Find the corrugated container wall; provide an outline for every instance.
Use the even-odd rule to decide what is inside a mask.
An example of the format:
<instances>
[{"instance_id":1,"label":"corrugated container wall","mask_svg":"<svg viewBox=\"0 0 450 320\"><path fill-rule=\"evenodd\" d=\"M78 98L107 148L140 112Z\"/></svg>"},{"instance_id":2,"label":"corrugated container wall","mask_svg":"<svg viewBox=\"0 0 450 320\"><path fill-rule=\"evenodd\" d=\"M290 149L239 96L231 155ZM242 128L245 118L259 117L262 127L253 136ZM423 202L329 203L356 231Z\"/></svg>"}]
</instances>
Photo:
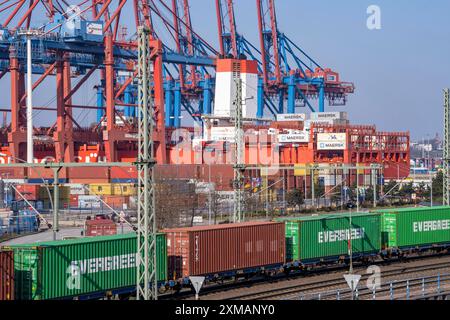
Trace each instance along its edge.
<instances>
[{"instance_id":1,"label":"corrugated container wall","mask_svg":"<svg viewBox=\"0 0 450 320\"><path fill-rule=\"evenodd\" d=\"M6 251L0 250L0 301L9 300L14 300L14 263L13 256L14 258L13 251L4 250Z\"/></svg>"},{"instance_id":2,"label":"corrugated container wall","mask_svg":"<svg viewBox=\"0 0 450 320\"><path fill-rule=\"evenodd\" d=\"M25 184L21 185L16 185L15 188L16 188L15 195L15 199L20 201L24 198L27 200L39 200L40 191L40 187L39 185L29 184Z\"/></svg>"},{"instance_id":3,"label":"corrugated container wall","mask_svg":"<svg viewBox=\"0 0 450 320\"><path fill-rule=\"evenodd\" d=\"M86 188L84 184L67 184L66 187L67 185L70 189L70 194L73 195L84 195L88 193L87 186Z\"/></svg>"},{"instance_id":4,"label":"corrugated container wall","mask_svg":"<svg viewBox=\"0 0 450 320\"><path fill-rule=\"evenodd\" d=\"M362 253L375 253L379 251L381 246L380 219L379 214L352 214L352 225L350 229L350 214L335 214L286 219L278 219L278 221L287 221L286 230L287 244L292 247L287 247L287 252L291 252L292 261L300 261L304 262L348 255L348 247L351 233L352 250L354 255ZM298 231L293 231L297 226Z\"/></svg>"},{"instance_id":5,"label":"corrugated container wall","mask_svg":"<svg viewBox=\"0 0 450 320\"><path fill-rule=\"evenodd\" d=\"M81 208L85 208L90 209L94 208L96 209L101 208L102 204L98 196L92 195L78 195L78 207Z\"/></svg>"},{"instance_id":6,"label":"corrugated container wall","mask_svg":"<svg viewBox=\"0 0 450 320\"><path fill-rule=\"evenodd\" d=\"M107 236L31 244L10 246L14 251L16 299L25 300L59 299L105 292L121 288L133 288L136 284L136 264L137 240L135 232L123 235ZM166 280L167 261L166 240L165 235L158 234L157 239L157 280Z\"/></svg>"},{"instance_id":7,"label":"corrugated container wall","mask_svg":"<svg viewBox=\"0 0 450 320\"><path fill-rule=\"evenodd\" d=\"M113 195L114 193L114 188L112 184L104 183L106 184L90 184L89 187L89 194L92 195Z\"/></svg>"},{"instance_id":8,"label":"corrugated container wall","mask_svg":"<svg viewBox=\"0 0 450 320\"><path fill-rule=\"evenodd\" d=\"M409 208L382 210L376 211L381 213L383 224L383 248L389 248L396 247L400 248L422 246L429 246L435 244L441 244L446 243L450 244L450 207L434 207L432 208L426 207L424 208Z\"/></svg>"},{"instance_id":9,"label":"corrugated container wall","mask_svg":"<svg viewBox=\"0 0 450 320\"><path fill-rule=\"evenodd\" d=\"M258 267L262 266L281 265L285 262L285 246L284 223L266 222L250 222L248 223L232 224L163 230L167 237L167 242L169 273L169 278L174 279L196 275L212 274Z\"/></svg>"},{"instance_id":10,"label":"corrugated container wall","mask_svg":"<svg viewBox=\"0 0 450 320\"><path fill-rule=\"evenodd\" d=\"M113 196L103 196L102 198L104 202L110 206L115 209L124 210L128 208L129 200L129 196L125 196L115 195Z\"/></svg>"},{"instance_id":11,"label":"corrugated container wall","mask_svg":"<svg viewBox=\"0 0 450 320\"><path fill-rule=\"evenodd\" d=\"M117 226L115 222L111 220L87 220L85 223L85 235L88 236L98 236L113 235L117 234Z\"/></svg>"},{"instance_id":12,"label":"corrugated container wall","mask_svg":"<svg viewBox=\"0 0 450 320\"><path fill-rule=\"evenodd\" d=\"M117 183L113 185L114 195L119 196L132 196L137 194L137 190L134 184Z\"/></svg>"},{"instance_id":13,"label":"corrugated container wall","mask_svg":"<svg viewBox=\"0 0 450 320\"><path fill-rule=\"evenodd\" d=\"M42 186L39 190L39 198L42 200L48 200L49 198L49 193L53 200L53 194L54 194L53 190L53 186ZM59 199L64 200L68 200L70 196L70 187L66 186L59 186L58 190L59 194Z\"/></svg>"}]
</instances>

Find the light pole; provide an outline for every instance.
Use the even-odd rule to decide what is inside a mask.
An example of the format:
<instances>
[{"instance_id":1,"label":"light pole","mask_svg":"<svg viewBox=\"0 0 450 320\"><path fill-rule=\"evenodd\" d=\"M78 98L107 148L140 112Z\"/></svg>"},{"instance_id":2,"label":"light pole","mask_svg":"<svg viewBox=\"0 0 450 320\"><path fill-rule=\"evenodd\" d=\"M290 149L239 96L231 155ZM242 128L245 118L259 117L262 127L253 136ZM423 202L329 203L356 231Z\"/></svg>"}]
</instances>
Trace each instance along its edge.
<instances>
[{"instance_id":1,"label":"light pole","mask_svg":"<svg viewBox=\"0 0 450 320\"><path fill-rule=\"evenodd\" d=\"M26 104L27 130L27 162L31 164L33 161L34 156L33 149L33 134L32 95L33 88L32 81L32 46L31 39L33 36L36 37L42 35L42 31L35 29L27 29L23 30L19 30L18 35L26 36L27 50L27 78L26 85L27 89Z\"/></svg>"},{"instance_id":2,"label":"light pole","mask_svg":"<svg viewBox=\"0 0 450 320\"><path fill-rule=\"evenodd\" d=\"M430 179L430 206L433 207L433 181L432 172L430 169L429 173Z\"/></svg>"},{"instance_id":3,"label":"light pole","mask_svg":"<svg viewBox=\"0 0 450 320\"><path fill-rule=\"evenodd\" d=\"M348 243L349 259L349 274L353 274L353 268L352 249L352 210L350 207L349 222L349 238Z\"/></svg>"},{"instance_id":4,"label":"light pole","mask_svg":"<svg viewBox=\"0 0 450 320\"><path fill-rule=\"evenodd\" d=\"M357 207L357 212L361 211L360 210L359 197L359 150L357 150L357 157L356 172L356 189ZM351 221L351 216L350 219Z\"/></svg>"},{"instance_id":5,"label":"light pole","mask_svg":"<svg viewBox=\"0 0 450 320\"><path fill-rule=\"evenodd\" d=\"M209 198L208 205L208 211L209 225L211 225L212 221L212 199L211 174L211 166L209 163L208 168L209 174L208 197Z\"/></svg>"}]
</instances>

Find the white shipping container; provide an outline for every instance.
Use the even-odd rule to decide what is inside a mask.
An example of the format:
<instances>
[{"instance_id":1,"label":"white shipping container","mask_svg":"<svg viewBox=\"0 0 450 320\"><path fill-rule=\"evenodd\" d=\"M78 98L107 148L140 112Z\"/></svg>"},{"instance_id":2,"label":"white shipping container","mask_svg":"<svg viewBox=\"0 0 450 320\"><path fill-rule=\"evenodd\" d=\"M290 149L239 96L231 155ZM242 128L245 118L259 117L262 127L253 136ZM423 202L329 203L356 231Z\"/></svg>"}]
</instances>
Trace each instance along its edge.
<instances>
[{"instance_id":1,"label":"white shipping container","mask_svg":"<svg viewBox=\"0 0 450 320\"><path fill-rule=\"evenodd\" d=\"M324 182L324 185L327 186L335 186L336 184L336 180L334 175L325 175L320 177L323 178Z\"/></svg>"},{"instance_id":2,"label":"white shipping container","mask_svg":"<svg viewBox=\"0 0 450 320\"><path fill-rule=\"evenodd\" d=\"M299 132L301 133L289 134L282 134L278 135L278 139L279 143L308 143L309 141L309 133L307 132Z\"/></svg>"},{"instance_id":3,"label":"white shipping container","mask_svg":"<svg viewBox=\"0 0 450 320\"><path fill-rule=\"evenodd\" d=\"M310 120L305 120L304 127L305 129L309 129L310 128L312 123L320 125L345 125L349 124L349 121L348 120L330 119L320 119L322 120L308 119Z\"/></svg>"},{"instance_id":4,"label":"white shipping container","mask_svg":"<svg viewBox=\"0 0 450 320\"><path fill-rule=\"evenodd\" d=\"M209 194L209 193L214 191L215 189L215 185L214 183L202 182L197 182L195 188L195 193L198 194Z\"/></svg>"},{"instance_id":5,"label":"white shipping container","mask_svg":"<svg viewBox=\"0 0 450 320\"><path fill-rule=\"evenodd\" d=\"M79 208L100 208L102 203L101 202L99 198L99 197L91 195L80 195L78 198L78 204Z\"/></svg>"},{"instance_id":6,"label":"white shipping container","mask_svg":"<svg viewBox=\"0 0 450 320\"><path fill-rule=\"evenodd\" d=\"M313 120L348 120L348 116L346 112L314 112L310 114L310 119Z\"/></svg>"},{"instance_id":7,"label":"white shipping container","mask_svg":"<svg viewBox=\"0 0 450 320\"><path fill-rule=\"evenodd\" d=\"M364 186L371 186L372 184L371 174L370 176L370 174L366 175L368 174L364 175Z\"/></svg>"},{"instance_id":8,"label":"white shipping container","mask_svg":"<svg viewBox=\"0 0 450 320\"><path fill-rule=\"evenodd\" d=\"M343 150L347 149L347 143L346 134L344 133L318 133L317 136L317 150Z\"/></svg>"},{"instance_id":9,"label":"white shipping container","mask_svg":"<svg viewBox=\"0 0 450 320\"><path fill-rule=\"evenodd\" d=\"M65 186L69 187L71 196L72 195L84 195L88 194L88 189L87 191L85 185L81 184L65 184Z\"/></svg>"},{"instance_id":10,"label":"white shipping container","mask_svg":"<svg viewBox=\"0 0 450 320\"><path fill-rule=\"evenodd\" d=\"M278 122L279 121L284 121L282 122L289 121L305 121L306 119L306 114L302 113L298 113L300 114L277 114L276 118Z\"/></svg>"},{"instance_id":11,"label":"white shipping container","mask_svg":"<svg viewBox=\"0 0 450 320\"><path fill-rule=\"evenodd\" d=\"M233 127L211 127L210 134L211 140L216 141L225 141L234 142L235 140L235 128Z\"/></svg>"}]
</instances>

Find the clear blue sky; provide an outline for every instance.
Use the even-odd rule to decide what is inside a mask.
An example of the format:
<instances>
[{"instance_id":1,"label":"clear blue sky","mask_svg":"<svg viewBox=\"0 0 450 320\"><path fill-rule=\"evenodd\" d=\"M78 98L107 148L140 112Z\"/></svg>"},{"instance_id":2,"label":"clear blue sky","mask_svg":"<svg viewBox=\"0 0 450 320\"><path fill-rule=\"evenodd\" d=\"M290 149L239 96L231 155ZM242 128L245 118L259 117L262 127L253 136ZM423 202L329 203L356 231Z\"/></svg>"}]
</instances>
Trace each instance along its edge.
<instances>
[{"instance_id":1,"label":"clear blue sky","mask_svg":"<svg viewBox=\"0 0 450 320\"><path fill-rule=\"evenodd\" d=\"M347 107L334 107L333 110L348 111L352 122L360 124L376 124L380 130L410 131L413 139L420 139L428 134L432 136L439 131L441 135L443 110L442 88L450 87L450 1L404 0L317 0L313 1L297 0L276 0L279 27L322 65L339 71L343 80L354 82L357 91L349 99ZM218 49L215 9L214 0L190 0L192 17L194 28ZM235 0L238 29L253 43L258 44L256 7L254 0ZM382 15L382 30L371 31L366 28L366 8L372 4L380 6ZM54 85L51 83L36 92L36 105L54 105ZM94 78L76 99L76 103L95 104L95 96L92 88L96 82ZM78 120L95 119L95 113L91 111L76 115ZM45 112L35 112L36 122L49 122ZM2 107L9 105L9 98L0 98ZM0 83L0 87L9 82L9 78L5 77ZM132 20L132 14L125 14Z\"/></svg>"},{"instance_id":2,"label":"clear blue sky","mask_svg":"<svg viewBox=\"0 0 450 320\"><path fill-rule=\"evenodd\" d=\"M279 27L324 66L328 66L339 71L343 80L355 82L356 92L350 98L346 108L339 107L335 109L348 111L353 122L368 124L375 124L382 130L409 130L413 138L420 139L428 134L433 135L442 131L443 113L442 88L450 86L450 1L403 0L319 0L315 1L295 0L277 0L276 4ZM255 1L251 0L235 1L237 9L238 30L257 44L257 23ZM214 10L213 1L191 0L194 25L210 39L215 39L214 16L205 14ZM381 8L382 29L371 31L366 28L367 7L373 3Z\"/></svg>"}]
</instances>

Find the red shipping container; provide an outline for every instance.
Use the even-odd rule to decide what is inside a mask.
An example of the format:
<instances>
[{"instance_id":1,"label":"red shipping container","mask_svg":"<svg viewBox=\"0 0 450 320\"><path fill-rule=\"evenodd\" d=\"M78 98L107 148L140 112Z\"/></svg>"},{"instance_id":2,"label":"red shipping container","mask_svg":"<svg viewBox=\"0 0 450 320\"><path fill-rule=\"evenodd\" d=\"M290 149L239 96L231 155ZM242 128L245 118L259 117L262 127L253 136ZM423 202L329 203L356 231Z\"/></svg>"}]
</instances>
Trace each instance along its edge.
<instances>
[{"instance_id":1,"label":"red shipping container","mask_svg":"<svg viewBox=\"0 0 450 320\"><path fill-rule=\"evenodd\" d=\"M109 168L97 167L85 167L81 168L68 168L69 174L71 184L72 183L88 184L93 183L109 183Z\"/></svg>"},{"instance_id":2,"label":"red shipping container","mask_svg":"<svg viewBox=\"0 0 450 320\"><path fill-rule=\"evenodd\" d=\"M113 208L122 210L123 209L123 205L126 204L128 207L129 201L129 196L103 196L102 198L104 202Z\"/></svg>"},{"instance_id":3,"label":"red shipping container","mask_svg":"<svg viewBox=\"0 0 450 320\"><path fill-rule=\"evenodd\" d=\"M23 196L26 200L32 201L37 200L39 200L39 195L40 185L28 184L21 184L23 185L18 185L14 187L18 190L16 190L16 200L20 201L23 200ZM23 195L21 197L20 193L21 194Z\"/></svg>"},{"instance_id":4,"label":"red shipping container","mask_svg":"<svg viewBox=\"0 0 450 320\"><path fill-rule=\"evenodd\" d=\"M87 220L85 223L85 235L88 236L94 236L113 235L117 234L117 226L115 222L114 221L105 219L106 220Z\"/></svg>"},{"instance_id":5,"label":"red shipping container","mask_svg":"<svg viewBox=\"0 0 450 320\"><path fill-rule=\"evenodd\" d=\"M79 195L70 195L69 200L69 204L71 208L77 208L78 206L78 201Z\"/></svg>"},{"instance_id":6,"label":"red shipping container","mask_svg":"<svg viewBox=\"0 0 450 320\"><path fill-rule=\"evenodd\" d=\"M194 227L162 230L167 234L168 266L169 278L174 279L188 277L194 275L205 275L273 265L282 265L285 260L285 230L284 223L270 222L248 222L244 223Z\"/></svg>"},{"instance_id":7,"label":"red shipping container","mask_svg":"<svg viewBox=\"0 0 450 320\"><path fill-rule=\"evenodd\" d=\"M13 251L0 251L0 301L7 300L14 300L14 258Z\"/></svg>"}]
</instances>

